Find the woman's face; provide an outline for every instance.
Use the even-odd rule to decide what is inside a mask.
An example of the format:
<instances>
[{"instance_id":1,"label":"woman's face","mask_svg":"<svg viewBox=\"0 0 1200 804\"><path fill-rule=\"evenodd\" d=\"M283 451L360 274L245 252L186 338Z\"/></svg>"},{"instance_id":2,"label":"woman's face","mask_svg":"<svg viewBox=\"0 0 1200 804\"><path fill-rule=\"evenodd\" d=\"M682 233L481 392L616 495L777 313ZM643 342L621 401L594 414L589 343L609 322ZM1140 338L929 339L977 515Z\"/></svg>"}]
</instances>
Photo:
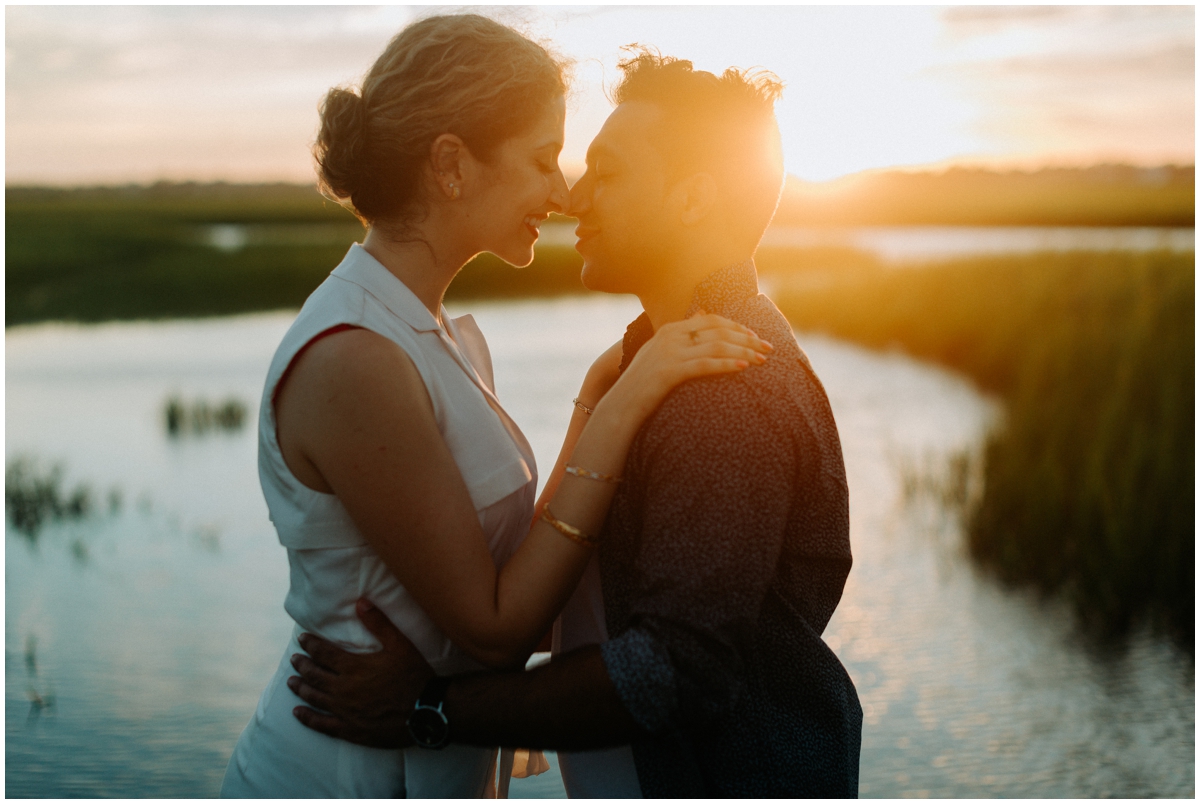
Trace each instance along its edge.
<instances>
[{"instance_id":1,"label":"woman's face","mask_svg":"<svg viewBox=\"0 0 1200 804\"><path fill-rule=\"evenodd\" d=\"M552 212L564 212L568 202L568 187L557 161L564 142L565 98L559 97L545 109L540 117L528 131L506 141L499 146L491 163L482 167L479 193L473 193L469 210L473 230L479 237L479 250L487 251L516 266L524 266L532 262L534 245L538 237L538 228Z\"/></svg>"}]
</instances>

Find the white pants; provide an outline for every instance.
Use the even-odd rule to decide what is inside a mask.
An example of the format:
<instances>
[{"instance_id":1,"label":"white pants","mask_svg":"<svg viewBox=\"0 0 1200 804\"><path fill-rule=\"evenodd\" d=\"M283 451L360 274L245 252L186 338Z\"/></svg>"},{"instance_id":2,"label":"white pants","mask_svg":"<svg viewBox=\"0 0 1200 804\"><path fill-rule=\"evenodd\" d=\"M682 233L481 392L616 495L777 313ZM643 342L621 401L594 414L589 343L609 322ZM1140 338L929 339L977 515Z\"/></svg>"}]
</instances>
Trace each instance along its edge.
<instances>
[{"instance_id":1,"label":"white pants","mask_svg":"<svg viewBox=\"0 0 1200 804\"><path fill-rule=\"evenodd\" d=\"M291 655L303 652L297 640L300 628L296 629L277 671L260 698L256 712L239 739L229 763L221 790L222 798L388 798L393 797L434 798L491 797L496 749L454 745L435 751L417 748L398 750L364 747L310 730L292 715L293 707L306 704L287 687L286 678L296 674L289 661Z\"/></svg>"}]
</instances>

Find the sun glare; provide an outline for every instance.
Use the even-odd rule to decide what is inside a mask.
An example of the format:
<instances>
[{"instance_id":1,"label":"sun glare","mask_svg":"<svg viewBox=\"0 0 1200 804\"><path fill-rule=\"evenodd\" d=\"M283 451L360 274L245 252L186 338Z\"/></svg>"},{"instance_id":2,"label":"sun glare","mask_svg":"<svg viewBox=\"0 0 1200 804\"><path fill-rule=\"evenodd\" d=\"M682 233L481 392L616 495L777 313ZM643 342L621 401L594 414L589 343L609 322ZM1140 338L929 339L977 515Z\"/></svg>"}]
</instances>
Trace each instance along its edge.
<instances>
[{"instance_id":1,"label":"sun glare","mask_svg":"<svg viewBox=\"0 0 1200 804\"><path fill-rule=\"evenodd\" d=\"M562 162L568 174L579 174L587 146L611 109L603 90L616 80L622 46L639 42L717 73L729 66L767 68L787 84L778 108L788 172L810 181L875 168L964 163L1031 166L1112 161L1146 164L1194 162L1194 10L1190 7L924 7L540 6L526 9L491 8L491 13L543 40L577 63ZM60 183L167 179L312 180L308 146L315 133L317 103L329 86L356 82L388 40L413 14L412 10L315 7L78 8L14 7L6 11L6 149L8 182Z\"/></svg>"}]
</instances>

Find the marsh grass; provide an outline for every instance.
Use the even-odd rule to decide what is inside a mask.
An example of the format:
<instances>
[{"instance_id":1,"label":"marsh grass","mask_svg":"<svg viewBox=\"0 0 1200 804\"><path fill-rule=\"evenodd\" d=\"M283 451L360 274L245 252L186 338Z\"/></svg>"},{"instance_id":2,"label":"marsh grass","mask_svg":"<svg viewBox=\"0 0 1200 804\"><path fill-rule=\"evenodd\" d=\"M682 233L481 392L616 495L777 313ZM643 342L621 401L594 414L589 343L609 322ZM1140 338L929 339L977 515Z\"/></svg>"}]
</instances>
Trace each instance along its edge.
<instances>
[{"instance_id":1,"label":"marsh grass","mask_svg":"<svg viewBox=\"0 0 1200 804\"><path fill-rule=\"evenodd\" d=\"M210 404L207 400L201 399L188 403L178 396L170 396L164 405L163 418L167 434L170 438L177 439L187 434L202 435L211 431L237 432L241 430L247 419L247 407L241 400L231 397L218 404Z\"/></svg>"},{"instance_id":2,"label":"marsh grass","mask_svg":"<svg viewBox=\"0 0 1200 804\"><path fill-rule=\"evenodd\" d=\"M1006 401L1004 425L990 435L985 450L983 495L967 519L971 555L1007 581L1069 595L1084 621L1099 633L1121 634L1142 618L1168 630L1190 650L1194 650L1194 255L1122 253L1052 254L968 259L902 270L873 269L860 263L842 269L830 263L797 275L802 278L777 294L780 305L798 328L821 331L877 348L895 347L962 372Z\"/></svg>"},{"instance_id":3,"label":"marsh grass","mask_svg":"<svg viewBox=\"0 0 1200 804\"><path fill-rule=\"evenodd\" d=\"M363 229L348 211L321 198L313 188L166 185L156 188L121 188L82 190L6 189L6 326L49 320L92 321L214 316L277 309L298 309L343 257L350 244L363 238ZM540 247L533 265L519 271L486 253L467 265L452 285L447 298L553 295L584 292L578 278L581 261L572 248ZM216 226L224 233L250 231L243 244L233 237L228 245L210 236Z\"/></svg>"},{"instance_id":4,"label":"marsh grass","mask_svg":"<svg viewBox=\"0 0 1200 804\"><path fill-rule=\"evenodd\" d=\"M31 543L35 543L42 528L51 522L73 521L87 518L94 510L94 495L89 486L82 483L69 492L63 486L63 466L59 464L46 468L28 456L20 456L8 462L5 474L5 499L7 516L14 529Z\"/></svg>"}]
</instances>

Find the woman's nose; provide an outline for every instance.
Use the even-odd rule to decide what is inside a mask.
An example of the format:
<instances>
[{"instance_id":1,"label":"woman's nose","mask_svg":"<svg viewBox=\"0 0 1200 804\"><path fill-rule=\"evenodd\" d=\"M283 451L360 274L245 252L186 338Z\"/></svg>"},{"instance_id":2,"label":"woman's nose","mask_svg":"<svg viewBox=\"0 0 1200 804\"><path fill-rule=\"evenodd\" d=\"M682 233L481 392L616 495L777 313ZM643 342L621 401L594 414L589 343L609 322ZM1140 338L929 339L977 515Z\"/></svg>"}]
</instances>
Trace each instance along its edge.
<instances>
[{"instance_id":1,"label":"woman's nose","mask_svg":"<svg viewBox=\"0 0 1200 804\"><path fill-rule=\"evenodd\" d=\"M549 201L555 207L555 211L561 213L565 213L567 208L570 204L570 193L564 176L560 168L555 174L552 180L553 184Z\"/></svg>"}]
</instances>

